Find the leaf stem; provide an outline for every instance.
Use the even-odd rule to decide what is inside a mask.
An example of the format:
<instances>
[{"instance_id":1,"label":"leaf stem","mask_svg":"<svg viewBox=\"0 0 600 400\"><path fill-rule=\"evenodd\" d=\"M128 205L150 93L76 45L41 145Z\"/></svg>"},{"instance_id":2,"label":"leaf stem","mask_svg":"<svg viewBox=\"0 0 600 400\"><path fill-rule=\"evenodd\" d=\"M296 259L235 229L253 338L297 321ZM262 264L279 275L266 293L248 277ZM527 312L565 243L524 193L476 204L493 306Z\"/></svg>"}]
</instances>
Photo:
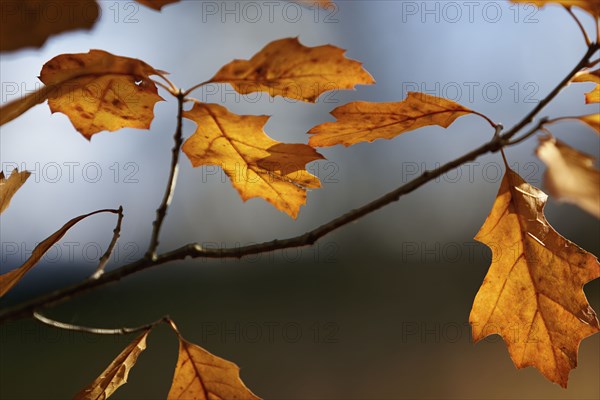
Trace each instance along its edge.
<instances>
[{"instance_id":1,"label":"leaf stem","mask_svg":"<svg viewBox=\"0 0 600 400\"><path fill-rule=\"evenodd\" d=\"M161 203L156 211L156 218L153 224L153 229L149 247L146 253L145 258L152 260L156 260L156 251L159 244L159 239L161 227L166 215L174 193L178 172L178 163L181 146L183 141L182 134L182 119L184 99L185 96L180 89L177 95L178 106L177 123L177 127L174 136L174 145L172 149L172 153L170 173L164 195Z\"/></svg>"},{"instance_id":2,"label":"leaf stem","mask_svg":"<svg viewBox=\"0 0 600 400\"><path fill-rule=\"evenodd\" d=\"M89 327L65 323L51 319L37 312L33 312L33 318L46 325L59 329L101 335L125 335L149 330L161 323L169 323L170 319L167 315L160 319L148 324L136 327L126 327L110 329Z\"/></svg>"}]
</instances>

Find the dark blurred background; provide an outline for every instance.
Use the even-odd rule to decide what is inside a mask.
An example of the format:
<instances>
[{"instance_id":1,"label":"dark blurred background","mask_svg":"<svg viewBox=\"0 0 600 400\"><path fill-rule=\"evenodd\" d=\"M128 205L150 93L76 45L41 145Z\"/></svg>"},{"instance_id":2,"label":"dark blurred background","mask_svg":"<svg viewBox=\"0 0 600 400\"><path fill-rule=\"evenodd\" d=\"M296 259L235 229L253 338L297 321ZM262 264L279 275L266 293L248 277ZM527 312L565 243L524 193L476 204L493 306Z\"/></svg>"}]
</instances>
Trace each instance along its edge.
<instances>
[{"instance_id":1,"label":"dark blurred background","mask_svg":"<svg viewBox=\"0 0 600 400\"><path fill-rule=\"evenodd\" d=\"M243 381L259 396L269 399L388 399L423 398L474 399L595 399L599 397L600 340L598 335L581 342L578 368L571 373L567 391L551 383L531 368L517 372L500 337L493 336L473 346L467 321L471 305L489 265L492 252L472 239L491 209L503 171L500 155L487 155L440 178L382 210L325 237L313 247L274 252L239 260L196 260L163 265L46 310L48 317L76 324L103 327L136 326L170 314L186 338L239 365ZM92 31L55 36L44 47L1 56L2 104L35 88L41 65L58 54L87 52L91 47L140 59L171 74L170 78L183 89L210 78L221 66L235 58L248 59L270 41L296 35L308 47L328 43L347 49L347 57L362 61L378 84L322 96L316 105L260 95L244 98L227 86L209 86L194 93L202 101L221 103L237 114L273 114L265 129L276 141L307 143L306 130L333 118L327 113L337 106L356 100L399 101L414 89L453 99L509 127L521 118L567 74L585 52L585 43L573 20L559 7L535 8L502 1L338 1L336 10L307 9L288 2L190 1L168 6L160 14L128 1L101 1L102 18ZM126 216L110 269L144 256L152 224L167 178L177 104L165 94L150 131L128 130L95 135L90 143L77 133L63 114L50 115L47 105L40 105L2 128L0 154L2 170L27 169L33 174L1 218L1 267L3 273L23 263L37 244L74 216L101 208L124 207ZM324 188L310 192L296 222L258 198L244 203L217 168L194 169L183 156L177 190L164 227L160 249L165 252L188 242L199 242L208 247L231 247L299 234L393 189L424 171L453 159L488 140L493 133L483 119L472 116L460 118L450 129L425 128L391 140L321 150L328 160L309 164L309 169L321 178ZM92 381L133 337L101 337L55 330L29 320L0 326L0 397L7 399L68 399ZM75 226L0 304L5 307L88 277L108 243L116 219L99 214ZM165 399L177 358L177 339L163 326L150 335L147 349L131 373L130 382L115 393L115 399ZM549 200L546 217L560 233L595 255L600 254L600 224L578 208ZM599 110L582 102L591 84L570 85L540 116L581 115ZM543 164L534 156L535 138L506 151L513 168L532 184L542 186ZM598 136L581 124L564 122L551 127L556 137L597 157L600 153ZM593 308L600 310L600 281L584 287ZM593 33L593 20L579 11L584 24ZM184 123L186 138L194 131L194 123Z\"/></svg>"}]
</instances>

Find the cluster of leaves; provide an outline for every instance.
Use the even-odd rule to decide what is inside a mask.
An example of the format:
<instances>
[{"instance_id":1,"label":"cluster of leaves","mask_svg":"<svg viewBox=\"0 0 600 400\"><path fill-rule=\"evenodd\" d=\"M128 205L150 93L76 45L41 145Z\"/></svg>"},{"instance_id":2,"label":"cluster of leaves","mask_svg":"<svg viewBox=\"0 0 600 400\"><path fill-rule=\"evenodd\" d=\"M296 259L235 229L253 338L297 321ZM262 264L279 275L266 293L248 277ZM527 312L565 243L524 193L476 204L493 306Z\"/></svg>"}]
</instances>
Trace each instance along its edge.
<instances>
[{"instance_id":1,"label":"cluster of leaves","mask_svg":"<svg viewBox=\"0 0 600 400\"><path fill-rule=\"evenodd\" d=\"M178 100L179 108L176 142L193 166L218 165L225 171L243 200L260 197L295 219L310 190L320 188L320 180L305 169L307 163L325 158L314 148L338 145L350 146L379 139L392 139L403 133L433 125L447 128L459 117L471 115L484 118L498 137L503 127L487 116L444 98L411 91L403 101L386 103L354 102L338 107L331 112L336 120L318 125L309 130L308 144L280 143L269 137L263 130L269 116L235 115L222 105L205 103L189 97L192 91L208 83L229 84L242 95L258 92L314 103L320 95L331 89L352 89L357 85L373 84L374 80L359 62L346 58L343 50L331 45L305 47L296 37L273 41L248 60L235 60L224 66L210 79L185 91L179 89L160 71L140 60L114 55L98 49L79 54L62 54L48 61L41 70L40 80L46 85L38 91L2 107L1 124L7 123L32 107L47 100L51 111L66 114L76 130L89 140L100 131L114 131L125 127L148 129L153 119L153 106L163 99L158 93L159 87ZM475 342L495 332L504 338L516 367L535 366L550 380L566 388L569 372L576 366L578 346L582 339L600 331L599 323L582 290L583 285L600 276L600 265L596 257L559 235L545 219L543 210L548 195L526 182L510 168L501 145L506 171L490 214L475 238L495 249L492 264L475 299L470 317ZM591 157L554 138L547 126L562 120L578 120L600 135L600 112L586 115L542 120L535 129L509 144L514 144L540 131L537 155L548 167L545 176L546 189L556 198L576 204L596 217L600 217L600 173ZM180 341L179 358L169 398L257 398L240 382L238 367L183 339L172 321L164 320L174 329ZM153 324L144 330L78 398L106 398L125 382L129 371L146 345ZM21 267L0 276L0 297L12 288L35 264L49 247L55 243L77 222L94 214L106 212L120 214L108 254L118 238L122 216L120 209L97 211L74 218L36 247L31 257ZM586 94L585 103L600 104L600 70L589 70L598 62L586 62L568 81L596 83L594 89ZM11 198L28 177L28 172L14 171L9 178L0 180L0 208L4 212ZM590 13L598 25L599 1L539 1L535 4L559 3L569 9L575 4ZM192 120L198 127L181 145L181 118ZM515 326L528 328L525 337L514 337L510 331ZM139 1L158 9L170 1ZM599 48L583 31L592 56ZM94 276L103 274L103 258ZM184 103L192 103L191 109L183 110ZM243 166L244 174L240 175L238 166Z\"/></svg>"}]
</instances>

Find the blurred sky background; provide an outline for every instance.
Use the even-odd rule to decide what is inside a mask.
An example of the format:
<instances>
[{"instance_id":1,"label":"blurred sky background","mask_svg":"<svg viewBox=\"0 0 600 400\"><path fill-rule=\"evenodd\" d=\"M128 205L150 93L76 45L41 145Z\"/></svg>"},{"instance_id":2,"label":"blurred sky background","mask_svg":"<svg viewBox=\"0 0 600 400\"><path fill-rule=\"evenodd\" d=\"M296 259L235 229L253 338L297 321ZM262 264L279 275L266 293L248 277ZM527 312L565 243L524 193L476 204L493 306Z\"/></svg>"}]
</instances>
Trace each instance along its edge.
<instances>
[{"instance_id":1,"label":"blurred sky background","mask_svg":"<svg viewBox=\"0 0 600 400\"><path fill-rule=\"evenodd\" d=\"M487 155L431 183L378 212L324 238L315 247L265 255L239 261L194 261L162 266L47 311L49 315L75 323L98 326L137 325L171 313L187 338L242 366L242 378L259 396L281 399L357 398L599 398L600 346L598 335L581 343L579 368L572 372L568 391L548 382L534 370L516 372L500 339L473 345L469 342L468 316L473 299L489 265L490 252L472 239L489 213L504 169L499 154ZM316 105L269 97L265 94L242 97L225 84L194 92L196 99L223 104L237 114L272 115L265 131L277 141L306 144L310 127L333 119L329 111L352 100L401 101L410 89L448 97L511 128L574 67L586 50L581 33L564 9L554 6L543 9L501 1L338 1L335 10L304 8L289 2L184 1L157 12L129 1L100 1L103 16L91 31L64 34L50 39L43 48L1 55L2 104L36 87L42 64L61 53L83 53L93 48L140 59L166 72L174 83L184 89L210 78L223 65L236 58L247 59L273 40L297 36L305 46L331 44L347 49L347 57L361 61L378 84L323 95ZM51 115L47 104L39 105L0 129L0 162L5 173L16 166L33 174L2 215L0 228L2 273L23 263L35 245L72 218L95 209L125 207L122 235L109 269L143 256L149 240L152 220L164 192L176 120L176 102L161 90L165 100L155 106L155 119L149 131L129 129L96 135L88 143L62 114ZM178 186L162 232L160 252L191 242L212 246L233 246L298 235L401 185L423 171L453 159L489 140L494 133L484 119L467 115L445 130L436 126L404 134L393 140L319 150L328 158L308 166L323 182L323 188L310 192L296 222L259 198L244 203L217 168L194 168L183 154ZM62 398L72 395L96 376L129 339L67 336L26 321L1 327L0 394L2 398ZM116 218L99 214L77 225L2 303L8 305L88 276L108 244ZM165 331L149 341L168 344L141 358L128 383L114 398L165 398L176 355L174 340ZM549 200L546 217L561 234L597 255L600 251L599 221L577 208ZM207 324L241 325L241 332L256 324L264 335L266 322L300 325L302 333L299 343L277 335L275 340L224 339L207 333ZM583 95L592 84L570 85L540 116L579 115L598 111L597 105L584 105ZM527 181L542 188L543 164L534 156L535 138L507 150L508 159ZM596 157L600 155L598 136L582 124L565 122L551 126L556 137ZM600 303L599 283L586 285L586 292L596 311ZM186 120L183 135L192 135L196 125ZM577 11L591 33L594 20ZM448 330L458 327L460 337L453 341ZM27 368L27 383L18 375Z\"/></svg>"}]
</instances>

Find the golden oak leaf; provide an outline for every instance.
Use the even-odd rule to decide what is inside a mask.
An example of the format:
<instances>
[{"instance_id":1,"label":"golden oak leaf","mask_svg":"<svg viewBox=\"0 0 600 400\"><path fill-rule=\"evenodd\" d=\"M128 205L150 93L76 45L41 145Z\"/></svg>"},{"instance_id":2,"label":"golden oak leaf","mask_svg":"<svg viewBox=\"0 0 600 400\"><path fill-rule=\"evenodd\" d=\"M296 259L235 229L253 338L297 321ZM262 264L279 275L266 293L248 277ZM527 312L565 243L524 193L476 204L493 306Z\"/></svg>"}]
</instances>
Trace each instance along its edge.
<instances>
[{"instance_id":1,"label":"golden oak leaf","mask_svg":"<svg viewBox=\"0 0 600 400\"><path fill-rule=\"evenodd\" d=\"M69 229L80 221L88 217L96 214L105 212L118 214L119 210L109 209L102 209L74 218L69 221L57 231L36 246L33 250L31 256L27 259L25 263L18 268L6 273L0 275L0 297L2 297L20 281L26 273L34 267L48 250L66 234Z\"/></svg>"},{"instance_id":2,"label":"golden oak leaf","mask_svg":"<svg viewBox=\"0 0 600 400\"><path fill-rule=\"evenodd\" d=\"M600 103L600 69L592 71L583 71L578 73L572 80L572 82L591 82L596 84L595 88L591 91L586 94L586 104L595 103Z\"/></svg>"},{"instance_id":3,"label":"golden oak leaf","mask_svg":"<svg viewBox=\"0 0 600 400\"><path fill-rule=\"evenodd\" d=\"M544 217L543 210L547 197L542 191L526 183L518 174L507 168L492 210L475 239L490 246L493 252L492 263L481 287L476 295L470 317L473 337L476 342L491 334L500 334L506 343L511 357L517 369L533 365L550 380L566 387L570 370L576 367L578 348L581 340L599 331L599 324L594 311L588 303L582 288L584 284L600 276L600 265L596 257L561 236L552 228Z\"/></svg>"},{"instance_id":4,"label":"golden oak leaf","mask_svg":"<svg viewBox=\"0 0 600 400\"><path fill-rule=\"evenodd\" d=\"M200 347L187 341L179 336L179 352L177 364L172 383L168 396L168 400L183 399L206 400L260 400L260 398L253 394L242 382L239 375L239 367L235 364L212 354Z\"/></svg>"},{"instance_id":5,"label":"golden oak leaf","mask_svg":"<svg viewBox=\"0 0 600 400\"><path fill-rule=\"evenodd\" d=\"M7 179L5 177L3 171L0 171L0 214L8 207L12 197L20 188L30 176L30 172L26 171L19 172L16 168Z\"/></svg>"},{"instance_id":6,"label":"golden oak leaf","mask_svg":"<svg viewBox=\"0 0 600 400\"><path fill-rule=\"evenodd\" d=\"M196 131L184 144L182 149L195 167L206 165L216 165L221 166L244 201L254 197L262 197L280 210L296 219L300 208L306 201L306 190L320 187L319 179L306 171L303 166L308 162L325 158L309 146L304 144L284 145L266 135L263 128L269 118L268 116L237 115L230 112L223 106L196 102L191 110L184 112L184 117L194 121L198 126Z\"/></svg>"},{"instance_id":7,"label":"golden oak leaf","mask_svg":"<svg viewBox=\"0 0 600 400\"><path fill-rule=\"evenodd\" d=\"M600 170L594 167L594 158L573 148L565 143L553 138L542 138L536 152L538 156L547 166L547 170L544 176L544 183L550 194L560 200L577 205L600 219Z\"/></svg>"},{"instance_id":8,"label":"golden oak leaf","mask_svg":"<svg viewBox=\"0 0 600 400\"><path fill-rule=\"evenodd\" d=\"M409 92L406 100L399 102L382 103L354 102L336 108L330 113L338 120L334 122L327 122L312 128L308 133L313 135L309 141L310 146L323 147L338 145L350 146L362 142L372 142L377 139L391 139L402 133L414 130L429 125L438 125L446 128L454 122L460 116L477 113L455 102L442 98L422 93Z\"/></svg>"},{"instance_id":9,"label":"golden oak leaf","mask_svg":"<svg viewBox=\"0 0 600 400\"><path fill-rule=\"evenodd\" d=\"M90 385L75 396L75 400L103 400L109 397L121 386L126 383L130 371L136 363L139 356L146 348L146 339L151 330L149 328L128 345L111 363Z\"/></svg>"},{"instance_id":10,"label":"golden oak leaf","mask_svg":"<svg viewBox=\"0 0 600 400\"><path fill-rule=\"evenodd\" d=\"M161 10L163 6L181 1L179 0L137 0L137 2L155 10Z\"/></svg>"},{"instance_id":11,"label":"golden oak leaf","mask_svg":"<svg viewBox=\"0 0 600 400\"><path fill-rule=\"evenodd\" d=\"M93 0L55 0L51 1L29 0L2 0L1 4L0 45L0 51L12 51L29 47L41 47L50 36L73 30L84 29L89 29L95 24L100 12L97 2Z\"/></svg>"},{"instance_id":12,"label":"golden oak leaf","mask_svg":"<svg viewBox=\"0 0 600 400\"><path fill-rule=\"evenodd\" d=\"M566 7L578 7L588 12L593 16L597 17L600 16L600 0L512 0L513 3L525 3L532 4L538 7L541 7L552 4L565 6Z\"/></svg>"},{"instance_id":13,"label":"golden oak leaf","mask_svg":"<svg viewBox=\"0 0 600 400\"><path fill-rule=\"evenodd\" d=\"M586 124L592 128L596 131L596 133L600 134L600 113L596 113L598 114L593 114L580 117L578 119Z\"/></svg>"},{"instance_id":14,"label":"golden oak leaf","mask_svg":"<svg viewBox=\"0 0 600 400\"><path fill-rule=\"evenodd\" d=\"M156 85L150 80L149 76L158 72L142 61L136 59L116 56L102 50L92 50L86 54L66 54L60 55L47 62L42 69L40 78L46 85L55 86L58 90L51 95L48 102L52 112L61 112L67 115L77 130L89 140L92 135L103 130L113 131L126 127L148 129L154 116L153 109L156 102L163 100L158 94Z\"/></svg>"},{"instance_id":15,"label":"golden oak leaf","mask_svg":"<svg viewBox=\"0 0 600 400\"><path fill-rule=\"evenodd\" d=\"M37 104L47 99L52 112L62 112L68 116L75 128L89 140L92 135L103 130L113 131L125 127L148 129L154 116L153 109L156 102L163 100L158 94L156 86L148 76L160 73L142 61L132 58L116 56L101 50L91 50L87 53L59 55L46 63L42 69L40 78L46 86L36 92L3 106L0 110L2 124L10 121Z\"/></svg>"},{"instance_id":16,"label":"golden oak leaf","mask_svg":"<svg viewBox=\"0 0 600 400\"><path fill-rule=\"evenodd\" d=\"M273 97L278 96L310 102L314 102L324 92L333 90L352 89L358 84L371 84L375 82L369 73L363 69L361 63L344 57L345 50L329 45L313 47L307 47L301 44L297 38L287 38L271 42L249 60L235 60L220 69L210 82L230 83L236 91L242 94L247 94L257 92L267 92Z\"/></svg>"}]
</instances>

